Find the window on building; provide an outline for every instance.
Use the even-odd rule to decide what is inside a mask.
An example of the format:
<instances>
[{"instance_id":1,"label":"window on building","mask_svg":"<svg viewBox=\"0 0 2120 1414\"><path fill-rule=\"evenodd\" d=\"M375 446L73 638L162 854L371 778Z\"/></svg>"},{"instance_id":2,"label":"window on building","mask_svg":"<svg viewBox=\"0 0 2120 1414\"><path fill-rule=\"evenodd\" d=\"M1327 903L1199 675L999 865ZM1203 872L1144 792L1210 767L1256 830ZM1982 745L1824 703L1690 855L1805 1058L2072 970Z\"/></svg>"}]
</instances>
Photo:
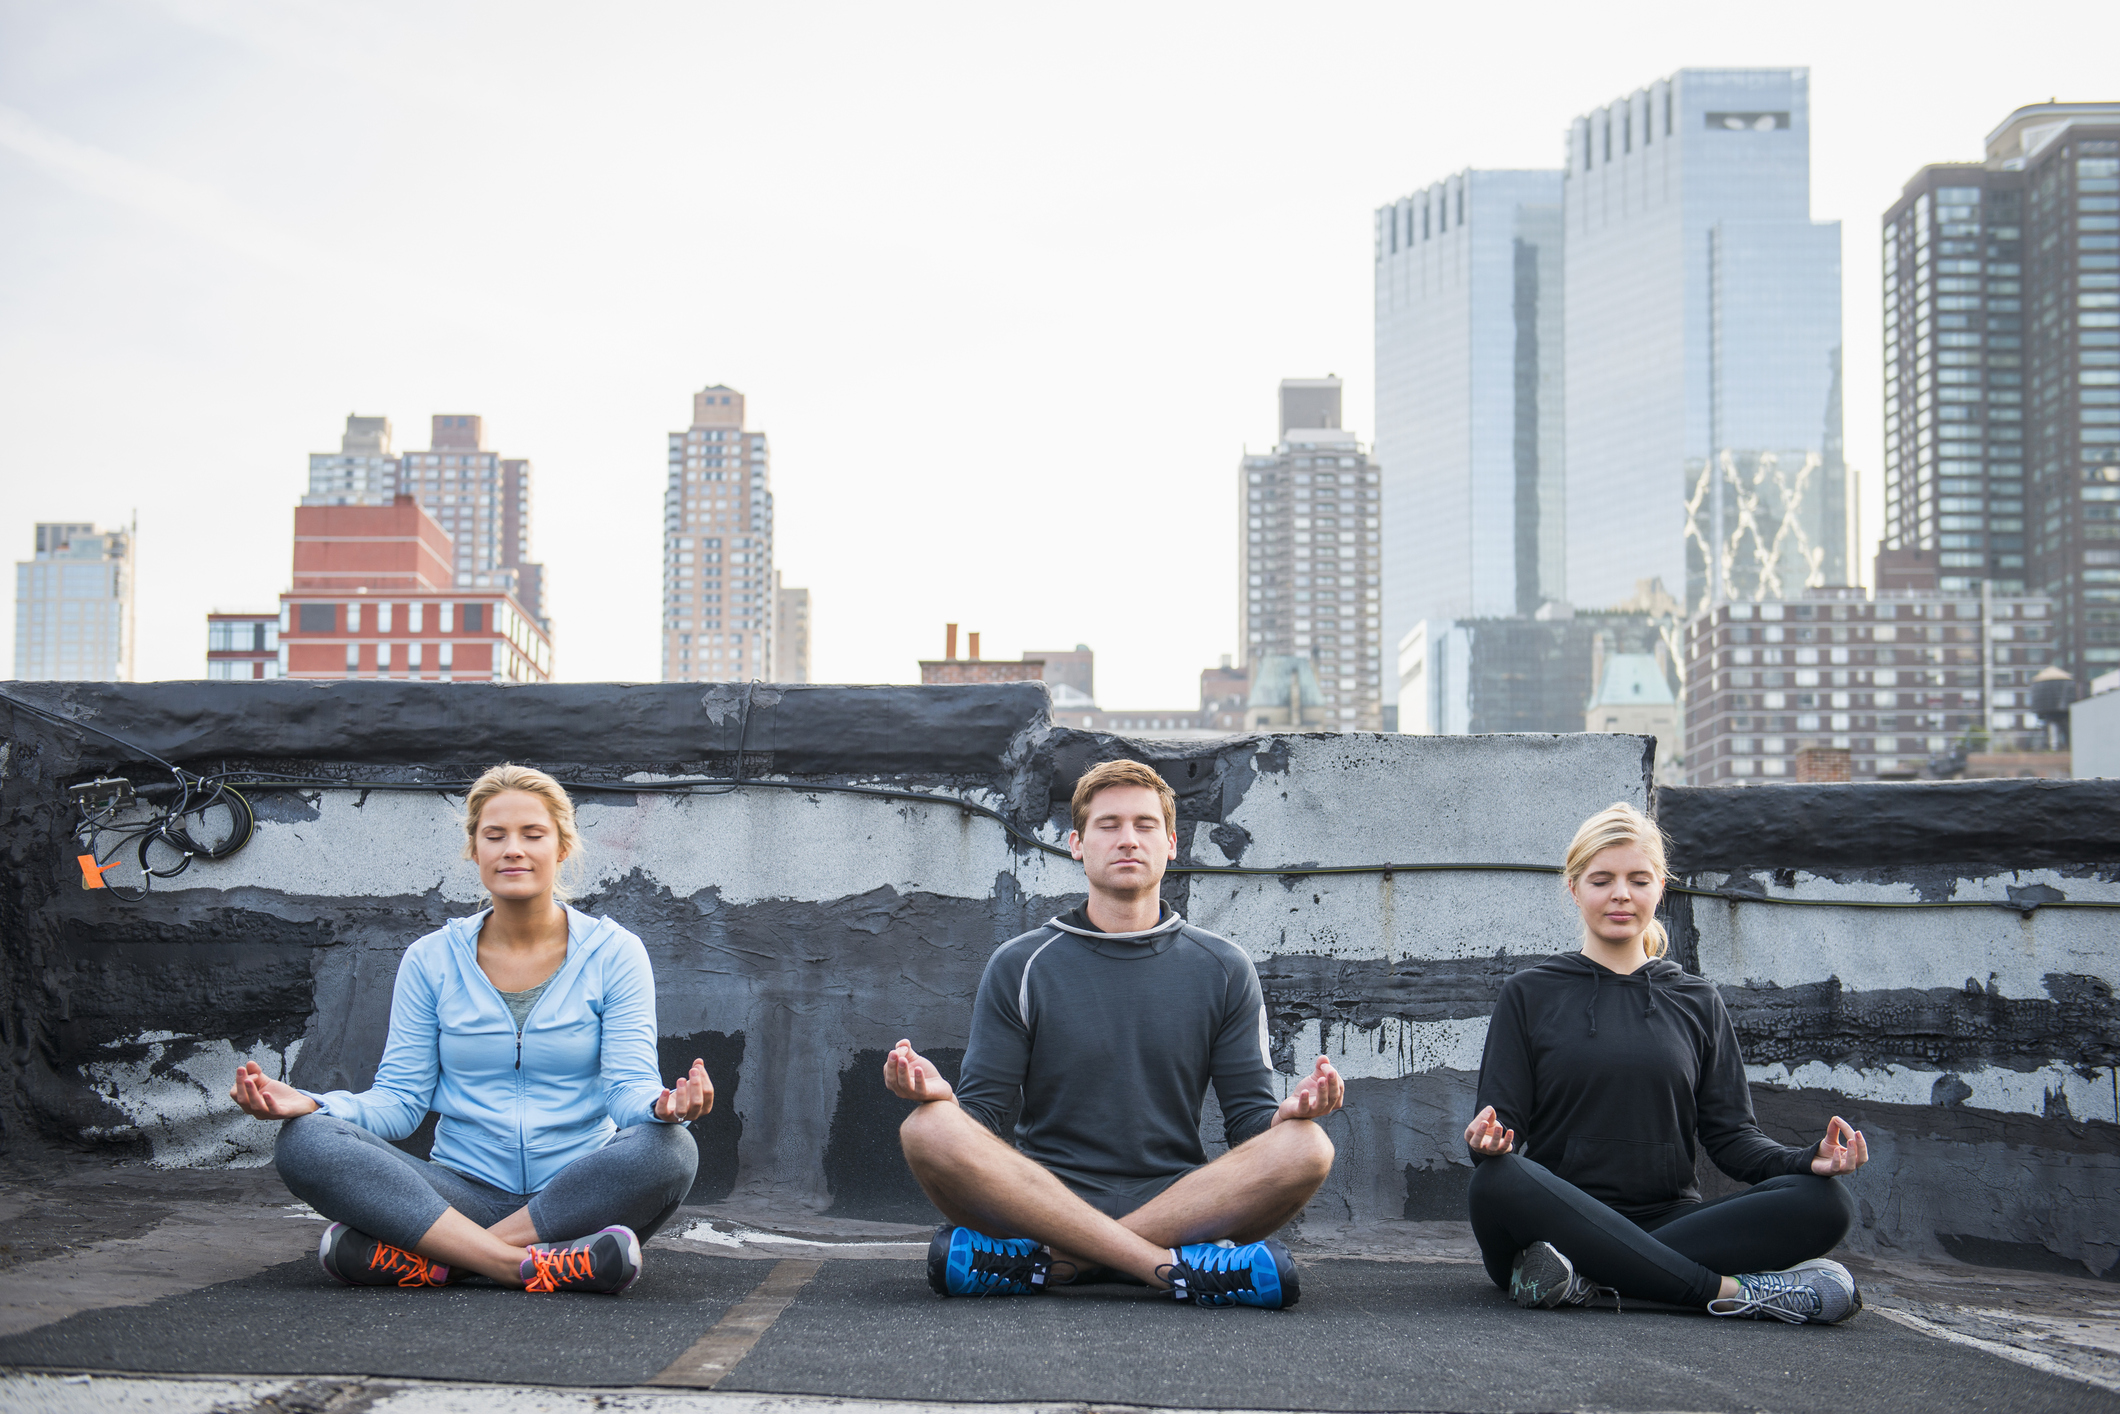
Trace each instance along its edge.
<instances>
[{"instance_id":1,"label":"window on building","mask_svg":"<svg viewBox=\"0 0 2120 1414\"><path fill-rule=\"evenodd\" d=\"M462 627L464 632L475 633L484 631L484 615L485 605L481 603L465 603L460 606Z\"/></svg>"},{"instance_id":2,"label":"window on building","mask_svg":"<svg viewBox=\"0 0 2120 1414\"><path fill-rule=\"evenodd\" d=\"M337 631L337 605L305 603L299 606L299 629L306 633L327 633Z\"/></svg>"},{"instance_id":3,"label":"window on building","mask_svg":"<svg viewBox=\"0 0 2120 1414\"><path fill-rule=\"evenodd\" d=\"M1786 111L1773 112L1711 112L1706 114L1706 128L1715 131L1763 131L1786 130L1791 126L1791 114Z\"/></svg>"}]
</instances>

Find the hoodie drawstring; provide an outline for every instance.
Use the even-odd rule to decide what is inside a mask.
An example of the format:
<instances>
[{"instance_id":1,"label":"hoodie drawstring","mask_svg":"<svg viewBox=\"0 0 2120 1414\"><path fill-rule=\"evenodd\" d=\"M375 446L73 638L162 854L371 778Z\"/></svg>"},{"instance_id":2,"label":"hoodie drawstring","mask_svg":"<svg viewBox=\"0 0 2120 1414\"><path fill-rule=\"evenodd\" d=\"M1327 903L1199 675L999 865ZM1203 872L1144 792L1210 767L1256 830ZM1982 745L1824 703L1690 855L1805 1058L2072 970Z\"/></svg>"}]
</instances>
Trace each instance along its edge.
<instances>
[{"instance_id":1,"label":"hoodie drawstring","mask_svg":"<svg viewBox=\"0 0 2120 1414\"><path fill-rule=\"evenodd\" d=\"M1598 1034L1596 1007L1605 973L1601 969L1592 972L1593 985L1592 994L1586 1007L1589 1036L1595 1038ZM1657 1013L1655 991L1661 980L1655 973L1642 976L1645 998L1644 1019L1652 1017Z\"/></svg>"}]
</instances>

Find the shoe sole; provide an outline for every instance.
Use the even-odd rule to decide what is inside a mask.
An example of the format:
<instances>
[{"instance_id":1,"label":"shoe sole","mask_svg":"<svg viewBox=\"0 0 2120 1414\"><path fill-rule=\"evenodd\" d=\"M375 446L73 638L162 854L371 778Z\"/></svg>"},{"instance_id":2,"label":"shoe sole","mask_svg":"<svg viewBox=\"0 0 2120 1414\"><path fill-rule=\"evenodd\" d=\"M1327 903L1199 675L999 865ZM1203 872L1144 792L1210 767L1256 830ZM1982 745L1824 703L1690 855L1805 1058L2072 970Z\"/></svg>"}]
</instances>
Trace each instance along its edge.
<instances>
[{"instance_id":1,"label":"shoe sole","mask_svg":"<svg viewBox=\"0 0 2120 1414\"><path fill-rule=\"evenodd\" d=\"M1274 1239L1266 1239L1263 1244L1275 1263L1277 1279L1281 1290L1281 1300L1277 1309L1286 1309L1296 1305L1300 1298L1300 1282L1296 1266L1290 1253L1285 1245Z\"/></svg>"},{"instance_id":2,"label":"shoe sole","mask_svg":"<svg viewBox=\"0 0 2120 1414\"><path fill-rule=\"evenodd\" d=\"M929 1244L927 1259L927 1277L932 1290L939 1296L947 1298L951 1295L947 1282L947 1271L953 1226L945 1224L939 1228Z\"/></svg>"},{"instance_id":3,"label":"shoe sole","mask_svg":"<svg viewBox=\"0 0 2120 1414\"><path fill-rule=\"evenodd\" d=\"M335 1270L329 1259L329 1253L337 1235L346 1229L346 1224L335 1222L327 1227L318 1244L317 1257L320 1267L327 1276L345 1287L354 1285Z\"/></svg>"},{"instance_id":4,"label":"shoe sole","mask_svg":"<svg viewBox=\"0 0 2120 1414\"><path fill-rule=\"evenodd\" d=\"M1521 1309L1554 1309L1553 1297L1566 1288L1573 1269L1550 1243L1541 1242L1532 1245L1521 1255L1512 1272L1510 1297Z\"/></svg>"},{"instance_id":5,"label":"shoe sole","mask_svg":"<svg viewBox=\"0 0 2120 1414\"><path fill-rule=\"evenodd\" d=\"M632 1273L623 1283L608 1294L615 1296L623 1294L640 1279L643 1269L643 1260L641 1244L637 1236L630 1228L616 1225L606 1228L601 1232L623 1236L626 1247L626 1253Z\"/></svg>"}]
</instances>

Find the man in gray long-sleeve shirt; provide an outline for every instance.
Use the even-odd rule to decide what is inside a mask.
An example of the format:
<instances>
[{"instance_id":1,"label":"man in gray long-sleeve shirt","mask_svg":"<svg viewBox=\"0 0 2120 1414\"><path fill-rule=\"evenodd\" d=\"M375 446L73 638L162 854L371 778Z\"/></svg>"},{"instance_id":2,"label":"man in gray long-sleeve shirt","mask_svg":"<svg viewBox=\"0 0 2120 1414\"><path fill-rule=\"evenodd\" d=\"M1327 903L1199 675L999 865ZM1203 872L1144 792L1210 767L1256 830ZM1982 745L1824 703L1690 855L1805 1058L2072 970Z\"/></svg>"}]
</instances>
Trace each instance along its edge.
<instances>
[{"instance_id":1,"label":"man in gray long-sleeve shirt","mask_svg":"<svg viewBox=\"0 0 2120 1414\"><path fill-rule=\"evenodd\" d=\"M1159 883L1176 850L1174 794L1152 769L1135 762L1108 762L1086 774L1074 794L1070 852L1085 865L1088 903L997 949L981 980L959 1083L955 1090L904 1040L886 1060L885 1079L893 1093L922 1102L901 1128L906 1159L931 1200L950 1219L930 1250L930 1280L943 1295L1036 1290L1107 1268L1204 1304L1288 1305L1298 1294L1293 1266L1281 1244L1263 1240L1298 1213L1329 1173L1334 1148L1317 1122L1340 1106L1345 1087L1325 1056L1284 1101L1274 1100L1263 995L1249 957L1229 941L1190 925L1159 903ZM1207 1084L1215 1086L1231 1151L1208 1164L1198 1134ZM996 1133L1021 1096L1013 1149Z\"/></svg>"}]
</instances>

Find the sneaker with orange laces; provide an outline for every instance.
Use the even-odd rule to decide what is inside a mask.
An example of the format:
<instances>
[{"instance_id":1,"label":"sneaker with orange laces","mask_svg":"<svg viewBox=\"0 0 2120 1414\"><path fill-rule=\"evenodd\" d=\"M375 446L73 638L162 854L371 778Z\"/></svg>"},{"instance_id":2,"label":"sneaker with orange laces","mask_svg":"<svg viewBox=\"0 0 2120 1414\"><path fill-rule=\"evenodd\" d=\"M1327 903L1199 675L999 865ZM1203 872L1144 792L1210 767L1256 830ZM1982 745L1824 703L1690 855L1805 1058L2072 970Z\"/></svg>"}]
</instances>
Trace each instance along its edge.
<instances>
[{"instance_id":1,"label":"sneaker with orange laces","mask_svg":"<svg viewBox=\"0 0 2120 1414\"><path fill-rule=\"evenodd\" d=\"M615 1225L571 1242L529 1245L520 1271L529 1292L581 1291L617 1295L637 1281L641 1270L641 1247L637 1236L627 1227Z\"/></svg>"},{"instance_id":2,"label":"sneaker with orange laces","mask_svg":"<svg viewBox=\"0 0 2120 1414\"><path fill-rule=\"evenodd\" d=\"M318 1260L325 1273L345 1285L420 1287L441 1287L449 1281L450 1268L361 1233L336 1221L327 1228L318 1246Z\"/></svg>"}]
</instances>

